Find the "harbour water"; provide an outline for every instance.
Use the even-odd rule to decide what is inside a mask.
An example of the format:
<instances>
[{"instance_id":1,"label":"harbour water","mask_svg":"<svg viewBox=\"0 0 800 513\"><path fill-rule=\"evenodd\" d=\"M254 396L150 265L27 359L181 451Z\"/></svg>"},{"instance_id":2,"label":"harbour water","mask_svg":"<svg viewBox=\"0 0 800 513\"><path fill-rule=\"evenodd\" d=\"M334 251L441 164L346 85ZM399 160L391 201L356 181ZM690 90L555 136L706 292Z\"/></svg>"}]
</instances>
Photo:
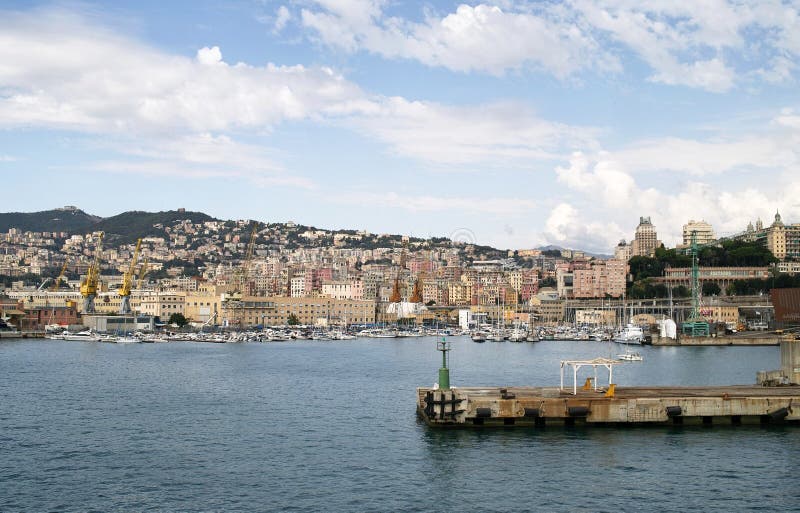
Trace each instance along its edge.
<instances>
[{"instance_id":1,"label":"harbour water","mask_svg":"<svg viewBox=\"0 0 800 513\"><path fill-rule=\"evenodd\" d=\"M3 340L0 344L0 511L668 511L795 510L800 508L800 430L794 427L753 427L547 428L543 430L429 430L414 417L414 387L433 384L441 361L432 338L227 344L181 343L124 345L40 340ZM622 348L598 342L474 343L467 338L451 338L451 384L555 386L559 378L559 360L614 355ZM643 362L627 363L615 368L615 381L621 385L713 385L754 383L756 371L778 367L778 347L642 347Z\"/></svg>"}]
</instances>

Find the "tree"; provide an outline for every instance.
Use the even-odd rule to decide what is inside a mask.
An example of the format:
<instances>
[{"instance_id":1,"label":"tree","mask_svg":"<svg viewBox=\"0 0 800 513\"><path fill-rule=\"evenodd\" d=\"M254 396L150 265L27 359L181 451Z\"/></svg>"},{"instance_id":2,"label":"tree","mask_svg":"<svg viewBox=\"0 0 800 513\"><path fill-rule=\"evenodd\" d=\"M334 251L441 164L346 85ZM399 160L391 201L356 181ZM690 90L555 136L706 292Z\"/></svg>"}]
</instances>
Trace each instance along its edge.
<instances>
[{"instance_id":1,"label":"tree","mask_svg":"<svg viewBox=\"0 0 800 513\"><path fill-rule=\"evenodd\" d=\"M713 282L707 282L702 284L702 292L703 296L708 296L719 295L721 291L720 287L717 283Z\"/></svg>"},{"instance_id":2,"label":"tree","mask_svg":"<svg viewBox=\"0 0 800 513\"><path fill-rule=\"evenodd\" d=\"M634 282L648 278L655 277L659 277L663 275L664 267L665 263L656 258L641 256L634 256L629 260L630 272L633 277Z\"/></svg>"},{"instance_id":3,"label":"tree","mask_svg":"<svg viewBox=\"0 0 800 513\"><path fill-rule=\"evenodd\" d=\"M687 287L683 285L679 285L673 289L673 294L675 297L684 298L691 296L691 292Z\"/></svg>"},{"instance_id":4,"label":"tree","mask_svg":"<svg viewBox=\"0 0 800 513\"><path fill-rule=\"evenodd\" d=\"M295 326L300 324L300 322L298 318L294 313L290 313L287 319L287 325L291 326Z\"/></svg>"},{"instance_id":5,"label":"tree","mask_svg":"<svg viewBox=\"0 0 800 513\"><path fill-rule=\"evenodd\" d=\"M184 315L176 312L170 315L168 322L168 324L174 324L181 328L188 324L188 321Z\"/></svg>"},{"instance_id":6,"label":"tree","mask_svg":"<svg viewBox=\"0 0 800 513\"><path fill-rule=\"evenodd\" d=\"M545 287L553 287L557 286L555 278L551 277L546 277L539 281L539 284L540 288Z\"/></svg>"}]
</instances>

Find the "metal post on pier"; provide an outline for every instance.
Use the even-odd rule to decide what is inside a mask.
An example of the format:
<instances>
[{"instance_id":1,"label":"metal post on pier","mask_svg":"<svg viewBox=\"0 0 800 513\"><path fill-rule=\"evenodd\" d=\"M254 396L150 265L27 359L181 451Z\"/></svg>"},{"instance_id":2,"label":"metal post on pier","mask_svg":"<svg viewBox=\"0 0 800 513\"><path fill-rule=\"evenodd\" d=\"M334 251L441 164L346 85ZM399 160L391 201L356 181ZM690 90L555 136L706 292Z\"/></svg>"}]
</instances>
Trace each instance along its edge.
<instances>
[{"instance_id":1,"label":"metal post on pier","mask_svg":"<svg viewBox=\"0 0 800 513\"><path fill-rule=\"evenodd\" d=\"M447 354L450 350L450 345L444 336L441 341L437 343L437 350L442 352L442 366L439 370L439 379L438 383L440 389L450 389L448 362Z\"/></svg>"}]
</instances>

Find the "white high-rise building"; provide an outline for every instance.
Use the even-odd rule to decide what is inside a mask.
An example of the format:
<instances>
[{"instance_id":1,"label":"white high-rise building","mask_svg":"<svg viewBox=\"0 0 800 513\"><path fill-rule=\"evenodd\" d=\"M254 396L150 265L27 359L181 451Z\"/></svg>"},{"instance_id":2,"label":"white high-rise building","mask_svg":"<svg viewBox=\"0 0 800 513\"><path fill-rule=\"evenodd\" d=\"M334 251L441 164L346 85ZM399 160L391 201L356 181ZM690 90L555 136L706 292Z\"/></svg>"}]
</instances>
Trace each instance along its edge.
<instances>
[{"instance_id":1,"label":"white high-rise building","mask_svg":"<svg viewBox=\"0 0 800 513\"><path fill-rule=\"evenodd\" d=\"M715 238L712 226L703 220L699 221L690 220L687 224L683 225L683 229L682 233L683 237L683 247L687 247L691 245L692 241L692 233L694 232L697 244L707 244L713 241Z\"/></svg>"}]
</instances>

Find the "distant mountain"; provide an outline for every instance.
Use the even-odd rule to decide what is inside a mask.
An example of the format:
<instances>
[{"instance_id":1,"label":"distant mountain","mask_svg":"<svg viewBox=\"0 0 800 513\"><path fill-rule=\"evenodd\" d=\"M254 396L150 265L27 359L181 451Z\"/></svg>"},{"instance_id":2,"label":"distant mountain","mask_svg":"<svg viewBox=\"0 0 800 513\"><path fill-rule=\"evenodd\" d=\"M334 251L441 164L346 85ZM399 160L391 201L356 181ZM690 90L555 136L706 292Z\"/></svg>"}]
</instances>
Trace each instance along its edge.
<instances>
[{"instance_id":1,"label":"distant mountain","mask_svg":"<svg viewBox=\"0 0 800 513\"><path fill-rule=\"evenodd\" d=\"M6 232L11 228L36 232L49 231L60 231L72 234L83 234L98 231L104 231L107 248L135 242L137 238L167 236L165 228L174 226L177 221L188 220L195 224L211 221L222 221L230 224L229 230L236 226L233 221L220 220L201 212L176 210L158 212L130 211L106 218L90 215L75 207L64 207L59 209L30 213L0 213L0 232ZM356 231L343 229L326 229L327 235L309 238L300 235L307 231L318 231L315 227L280 223L263 223L283 232L283 244L288 250L303 247L316 247L334 244L334 234L356 235ZM426 241L412 237L408 239L400 235L371 235L345 240L337 246L345 248L372 249L378 247L405 247L409 242L413 244ZM466 260L488 260L505 258L509 252L488 246L470 245L465 255ZM454 247L453 242L446 238L430 238L427 242L431 247ZM563 248L553 245L537 248L557 255ZM611 258L607 255L585 253L589 256L604 259Z\"/></svg>"},{"instance_id":2,"label":"distant mountain","mask_svg":"<svg viewBox=\"0 0 800 513\"><path fill-rule=\"evenodd\" d=\"M39 232L50 231L69 232L74 233L89 230L91 226L102 220L102 218L88 214L81 210L74 207L66 207L58 209L29 213L14 212L10 213L0 213L0 232L6 232L13 227L23 231Z\"/></svg>"},{"instance_id":3,"label":"distant mountain","mask_svg":"<svg viewBox=\"0 0 800 513\"><path fill-rule=\"evenodd\" d=\"M202 212L182 211L173 210L160 212L128 211L102 220L91 226L91 231L104 231L106 235L106 240L118 244L133 243L136 239L151 236L163 236L166 232L157 226L171 226L175 221L184 220L190 220L194 223L200 223L208 221L216 221L216 219Z\"/></svg>"},{"instance_id":4,"label":"distant mountain","mask_svg":"<svg viewBox=\"0 0 800 513\"><path fill-rule=\"evenodd\" d=\"M88 214L75 207L66 207L47 211L28 213L0 213L0 232L6 232L11 228L16 228L22 231L41 232L45 231L50 232L87 233L97 231L105 231L107 243L123 244L132 242L141 237L152 236L162 236L166 233L158 226L171 226L175 221L188 219L195 223L201 223L207 221L215 221L216 219L204 213L178 210L159 212L130 211L106 218Z\"/></svg>"}]
</instances>

